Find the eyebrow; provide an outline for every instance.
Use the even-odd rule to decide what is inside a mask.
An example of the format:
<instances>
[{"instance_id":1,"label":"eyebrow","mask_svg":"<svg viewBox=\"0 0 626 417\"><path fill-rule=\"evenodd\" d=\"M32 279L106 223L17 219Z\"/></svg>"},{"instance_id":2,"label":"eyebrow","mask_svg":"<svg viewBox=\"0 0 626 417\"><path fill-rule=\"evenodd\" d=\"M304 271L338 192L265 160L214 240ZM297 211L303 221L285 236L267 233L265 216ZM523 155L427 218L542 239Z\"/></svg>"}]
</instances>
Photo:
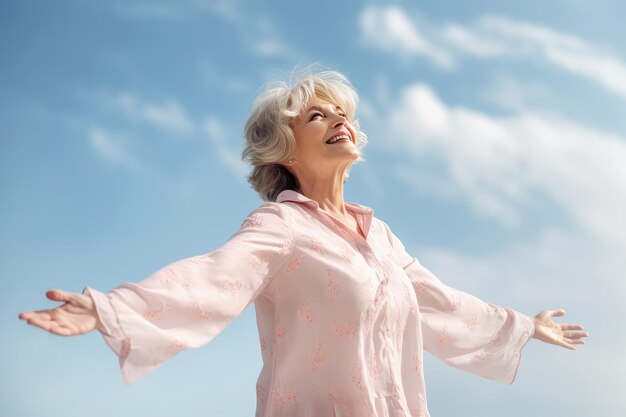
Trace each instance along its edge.
<instances>
[{"instance_id":1,"label":"eyebrow","mask_svg":"<svg viewBox=\"0 0 626 417\"><path fill-rule=\"evenodd\" d=\"M323 108L316 105L308 109L306 113L308 114L309 113L314 110L322 111L324 110ZM338 105L337 106L336 104L335 109L338 109L342 111L344 110Z\"/></svg>"}]
</instances>

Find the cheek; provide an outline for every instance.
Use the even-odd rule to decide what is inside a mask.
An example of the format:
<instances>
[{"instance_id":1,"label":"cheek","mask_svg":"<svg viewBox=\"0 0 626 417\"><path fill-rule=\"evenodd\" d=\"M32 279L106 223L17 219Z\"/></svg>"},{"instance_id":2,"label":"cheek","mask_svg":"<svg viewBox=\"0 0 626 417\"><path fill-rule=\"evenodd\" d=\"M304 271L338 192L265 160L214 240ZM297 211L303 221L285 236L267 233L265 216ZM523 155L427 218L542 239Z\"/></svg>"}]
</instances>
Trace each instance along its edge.
<instances>
[{"instance_id":1,"label":"cheek","mask_svg":"<svg viewBox=\"0 0 626 417\"><path fill-rule=\"evenodd\" d=\"M314 130L310 129L302 129L294 134L296 145L296 152L301 154L305 154L310 153L310 150L320 145L316 139L319 135Z\"/></svg>"},{"instance_id":2,"label":"cheek","mask_svg":"<svg viewBox=\"0 0 626 417\"><path fill-rule=\"evenodd\" d=\"M350 124L348 124L347 127L351 135L354 139L355 144L358 144L358 138L357 134L358 134L357 130Z\"/></svg>"}]
</instances>

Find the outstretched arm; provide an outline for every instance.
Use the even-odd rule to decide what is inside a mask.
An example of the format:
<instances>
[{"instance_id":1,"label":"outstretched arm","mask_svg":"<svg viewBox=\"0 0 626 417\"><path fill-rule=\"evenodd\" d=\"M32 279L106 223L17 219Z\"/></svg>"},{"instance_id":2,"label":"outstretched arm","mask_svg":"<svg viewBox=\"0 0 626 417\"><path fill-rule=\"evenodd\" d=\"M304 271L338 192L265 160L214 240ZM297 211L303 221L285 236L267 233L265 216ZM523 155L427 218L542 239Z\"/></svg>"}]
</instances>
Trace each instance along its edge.
<instances>
[{"instance_id":1,"label":"outstretched arm","mask_svg":"<svg viewBox=\"0 0 626 417\"><path fill-rule=\"evenodd\" d=\"M573 344L584 343L579 339L587 333L575 331L583 328L577 324L567 324L559 325L551 320L552 316L565 314L555 310L543 311L533 318L511 308L488 303L470 294L448 286L442 282L416 259L406 252L402 243L385 224L397 264L404 269L414 288L419 307L424 348L446 363L459 369L491 379L510 384L515 380L523 349L529 340L534 337L545 342L571 348Z\"/></svg>"},{"instance_id":2,"label":"outstretched arm","mask_svg":"<svg viewBox=\"0 0 626 417\"><path fill-rule=\"evenodd\" d=\"M280 203L268 202L249 214L238 230L225 244L209 253L177 261L159 270L137 283L126 282L105 294L87 286L80 295L55 290L48 292L48 298L67 303L55 309L21 313L20 318L58 335L70 335L86 333L97 328L111 349L118 355L124 381L129 384L142 377L182 350L198 347L211 341L253 301L258 297L291 256L293 251L293 234L287 220L287 211Z\"/></svg>"}]
</instances>

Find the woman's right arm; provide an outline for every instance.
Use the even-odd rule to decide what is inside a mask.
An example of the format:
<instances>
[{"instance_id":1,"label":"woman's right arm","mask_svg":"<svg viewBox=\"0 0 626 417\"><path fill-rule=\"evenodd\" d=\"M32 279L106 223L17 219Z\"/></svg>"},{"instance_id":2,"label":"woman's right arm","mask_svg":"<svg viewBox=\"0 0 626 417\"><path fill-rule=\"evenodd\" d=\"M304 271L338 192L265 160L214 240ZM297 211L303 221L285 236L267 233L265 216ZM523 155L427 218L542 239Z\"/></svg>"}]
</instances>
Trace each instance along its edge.
<instances>
[{"instance_id":1,"label":"woman's right arm","mask_svg":"<svg viewBox=\"0 0 626 417\"><path fill-rule=\"evenodd\" d=\"M201 346L214 338L258 296L269 282L287 262L293 251L293 233L286 218L287 210L280 203L268 202L251 212L234 235L222 246L207 254L184 259L170 264L137 283L126 282L106 294L86 286L82 294L60 293L65 295L50 298L67 303L53 310L21 313L20 317L47 330L66 335L81 334L98 328L110 348L118 355L124 381L129 384L142 377L182 350Z\"/></svg>"}]
</instances>

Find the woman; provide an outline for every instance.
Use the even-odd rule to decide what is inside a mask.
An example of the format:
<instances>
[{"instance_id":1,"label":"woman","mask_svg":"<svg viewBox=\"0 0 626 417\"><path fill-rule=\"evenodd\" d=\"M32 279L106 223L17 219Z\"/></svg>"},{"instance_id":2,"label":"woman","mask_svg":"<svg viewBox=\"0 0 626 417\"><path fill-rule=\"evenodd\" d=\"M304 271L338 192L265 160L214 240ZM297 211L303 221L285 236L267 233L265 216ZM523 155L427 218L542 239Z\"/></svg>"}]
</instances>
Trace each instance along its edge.
<instances>
[{"instance_id":1,"label":"woman","mask_svg":"<svg viewBox=\"0 0 626 417\"><path fill-rule=\"evenodd\" d=\"M118 357L125 383L132 383L184 349L198 347L210 341L254 300L264 365L257 383L257 417L298 416L428 416L422 363L424 348L454 367L509 384L515 379L523 348L531 337L573 350L588 335L579 324L556 324L551 317L564 315L564 310L546 310L532 318L515 310L486 303L469 294L446 286L409 254L384 221L374 217L372 208L342 200L350 166L361 159L361 148L368 142L355 119L357 95L344 75L333 71L310 74L291 85L284 83L268 87L257 99L245 129L247 145L242 155L254 165L248 181L266 202L248 215L237 232L223 246L207 254L177 261L136 284L126 283L105 294L88 287L80 295L52 289L47 297L65 303L55 309L20 313L20 319L58 335L78 335L97 329Z\"/></svg>"}]
</instances>

